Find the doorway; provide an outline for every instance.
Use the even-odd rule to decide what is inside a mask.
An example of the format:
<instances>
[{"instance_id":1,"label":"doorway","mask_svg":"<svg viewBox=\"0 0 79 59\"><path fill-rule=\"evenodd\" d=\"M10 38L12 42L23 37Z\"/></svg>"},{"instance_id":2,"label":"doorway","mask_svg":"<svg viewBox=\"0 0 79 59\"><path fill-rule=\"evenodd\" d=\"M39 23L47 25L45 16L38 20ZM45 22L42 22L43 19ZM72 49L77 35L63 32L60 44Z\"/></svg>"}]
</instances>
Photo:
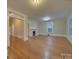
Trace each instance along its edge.
<instances>
[{"instance_id":1,"label":"doorway","mask_svg":"<svg viewBox=\"0 0 79 59\"><path fill-rule=\"evenodd\" d=\"M9 22L10 34L11 35L19 38L24 39L24 21L21 19L13 17L10 17Z\"/></svg>"}]
</instances>

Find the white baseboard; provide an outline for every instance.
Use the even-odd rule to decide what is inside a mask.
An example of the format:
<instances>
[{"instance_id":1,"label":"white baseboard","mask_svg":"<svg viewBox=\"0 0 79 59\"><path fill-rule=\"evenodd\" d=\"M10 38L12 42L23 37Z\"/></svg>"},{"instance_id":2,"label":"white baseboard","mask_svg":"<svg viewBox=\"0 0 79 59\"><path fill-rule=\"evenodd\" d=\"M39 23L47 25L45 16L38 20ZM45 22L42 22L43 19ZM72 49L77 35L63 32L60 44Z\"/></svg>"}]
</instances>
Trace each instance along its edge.
<instances>
[{"instance_id":1,"label":"white baseboard","mask_svg":"<svg viewBox=\"0 0 79 59\"><path fill-rule=\"evenodd\" d=\"M28 39L28 37L26 37L25 36L24 41L27 41Z\"/></svg>"},{"instance_id":2,"label":"white baseboard","mask_svg":"<svg viewBox=\"0 0 79 59\"><path fill-rule=\"evenodd\" d=\"M49 34L52 36L58 36L63 37L67 37L67 35L63 34ZM38 35L49 35L46 33L41 33Z\"/></svg>"},{"instance_id":3,"label":"white baseboard","mask_svg":"<svg viewBox=\"0 0 79 59\"><path fill-rule=\"evenodd\" d=\"M19 35L10 34L13 36L18 38L22 39L25 38Z\"/></svg>"},{"instance_id":4,"label":"white baseboard","mask_svg":"<svg viewBox=\"0 0 79 59\"><path fill-rule=\"evenodd\" d=\"M67 35L63 34L52 34L52 36L56 36L63 37L67 37Z\"/></svg>"},{"instance_id":5,"label":"white baseboard","mask_svg":"<svg viewBox=\"0 0 79 59\"><path fill-rule=\"evenodd\" d=\"M28 37L21 36L17 35L14 36L24 40L25 41L29 40L28 39Z\"/></svg>"},{"instance_id":6,"label":"white baseboard","mask_svg":"<svg viewBox=\"0 0 79 59\"><path fill-rule=\"evenodd\" d=\"M40 33L37 35L49 35L45 33L44 33Z\"/></svg>"},{"instance_id":7,"label":"white baseboard","mask_svg":"<svg viewBox=\"0 0 79 59\"><path fill-rule=\"evenodd\" d=\"M67 36L68 41L72 44L72 37Z\"/></svg>"},{"instance_id":8,"label":"white baseboard","mask_svg":"<svg viewBox=\"0 0 79 59\"><path fill-rule=\"evenodd\" d=\"M67 39L72 45L72 37L68 37L67 35L63 34L49 34L52 36L56 36L68 38ZM38 35L49 35L46 33L41 33Z\"/></svg>"},{"instance_id":9,"label":"white baseboard","mask_svg":"<svg viewBox=\"0 0 79 59\"><path fill-rule=\"evenodd\" d=\"M18 35L15 35L15 37L17 37L21 39L23 39L23 37Z\"/></svg>"}]
</instances>

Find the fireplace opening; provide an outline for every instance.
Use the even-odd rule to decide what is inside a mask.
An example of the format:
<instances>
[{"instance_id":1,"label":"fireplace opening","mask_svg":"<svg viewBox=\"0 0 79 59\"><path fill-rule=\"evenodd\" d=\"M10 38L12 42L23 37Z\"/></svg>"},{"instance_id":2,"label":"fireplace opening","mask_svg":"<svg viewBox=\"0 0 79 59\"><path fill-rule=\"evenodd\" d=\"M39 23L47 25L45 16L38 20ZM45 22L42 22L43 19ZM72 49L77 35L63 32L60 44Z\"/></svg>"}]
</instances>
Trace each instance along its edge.
<instances>
[{"instance_id":1,"label":"fireplace opening","mask_svg":"<svg viewBox=\"0 0 79 59\"><path fill-rule=\"evenodd\" d=\"M36 36L36 32L37 31L33 30L33 36Z\"/></svg>"}]
</instances>

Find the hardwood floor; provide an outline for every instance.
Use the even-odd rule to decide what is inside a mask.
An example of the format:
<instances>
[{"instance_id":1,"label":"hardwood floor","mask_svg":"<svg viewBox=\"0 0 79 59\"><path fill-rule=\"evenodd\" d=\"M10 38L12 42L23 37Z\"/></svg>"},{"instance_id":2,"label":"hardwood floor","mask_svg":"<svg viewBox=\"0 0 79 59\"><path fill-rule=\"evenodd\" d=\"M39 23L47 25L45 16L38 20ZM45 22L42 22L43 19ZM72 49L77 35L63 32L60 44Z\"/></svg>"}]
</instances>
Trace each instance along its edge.
<instances>
[{"instance_id":1,"label":"hardwood floor","mask_svg":"<svg viewBox=\"0 0 79 59\"><path fill-rule=\"evenodd\" d=\"M72 46L71 45L67 39L63 37L54 37L42 36L38 36L34 38L29 38L29 40L24 42L23 40L16 37L11 36L10 39L11 43L10 41L10 47L8 49L8 59L71 59L72 50Z\"/></svg>"}]
</instances>

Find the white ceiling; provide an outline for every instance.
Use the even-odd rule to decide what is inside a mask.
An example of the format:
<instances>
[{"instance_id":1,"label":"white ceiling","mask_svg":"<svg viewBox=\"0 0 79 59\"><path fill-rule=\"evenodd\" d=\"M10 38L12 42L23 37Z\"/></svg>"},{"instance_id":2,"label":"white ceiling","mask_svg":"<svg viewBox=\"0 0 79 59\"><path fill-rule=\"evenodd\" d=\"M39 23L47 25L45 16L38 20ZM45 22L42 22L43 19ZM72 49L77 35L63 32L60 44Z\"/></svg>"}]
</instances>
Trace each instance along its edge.
<instances>
[{"instance_id":1,"label":"white ceiling","mask_svg":"<svg viewBox=\"0 0 79 59\"><path fill-rule=\"evenodd\" d=\"M29 2L29 0L8 0L8 8L10 8L16 10L25 14L28 15L29 18L34 19L38 19L38 20L46 16L49 16L53 18L53 17L56 18L62 18L67 17L71 14L72 10L72 0L44 0L46 1L42 6L38 6L38 8L33 7Z\"/></svg>"}]
</instances>

